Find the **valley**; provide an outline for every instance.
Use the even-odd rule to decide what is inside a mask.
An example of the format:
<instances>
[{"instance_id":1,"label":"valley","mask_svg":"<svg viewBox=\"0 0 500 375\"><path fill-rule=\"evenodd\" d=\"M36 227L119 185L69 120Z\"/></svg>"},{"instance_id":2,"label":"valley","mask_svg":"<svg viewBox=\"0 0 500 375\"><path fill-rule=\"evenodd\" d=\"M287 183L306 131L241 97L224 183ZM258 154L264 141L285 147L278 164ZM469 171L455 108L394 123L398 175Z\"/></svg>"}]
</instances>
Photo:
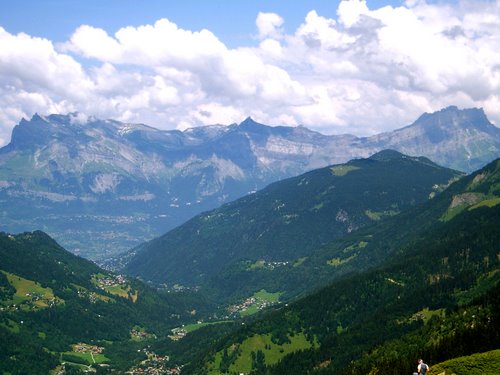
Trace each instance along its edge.
<instances>
[{"instance_id":1,"label":"valley","mask_svg":"<svg viewBox=\"0 0 500 375\"><path fill-rule=\"evenodd\" d=\"M435 369L454 369L463 357L488 369L496 367L499 342L498 288L499 284L498 232L500 192L500 161L496 159L471 174L440 166L426 157L406 155L394 150L383 150L368 157L316 169L277 181L259 190L195 215L171 230L120 255L106 253L105 268L68 251L42 230L0 234L0 372L7 374L33 373L230 374L398 374L411 372L414 357L428 357ZM114 214L103 207L96 225L149 225L149 215L123 216L116 205ZM74 219L82 236L92 236L84 221L93 219L93 214L77 214ZM70 211L87 210L84 205L65 202ZM138 201L128 199L126 207L131 213ZM256 125L248 122L243 127L254 130ZM114 181L103 179L100 189ZM98 236L92 240L111 246Z\"/></svg>"}]
</instances>

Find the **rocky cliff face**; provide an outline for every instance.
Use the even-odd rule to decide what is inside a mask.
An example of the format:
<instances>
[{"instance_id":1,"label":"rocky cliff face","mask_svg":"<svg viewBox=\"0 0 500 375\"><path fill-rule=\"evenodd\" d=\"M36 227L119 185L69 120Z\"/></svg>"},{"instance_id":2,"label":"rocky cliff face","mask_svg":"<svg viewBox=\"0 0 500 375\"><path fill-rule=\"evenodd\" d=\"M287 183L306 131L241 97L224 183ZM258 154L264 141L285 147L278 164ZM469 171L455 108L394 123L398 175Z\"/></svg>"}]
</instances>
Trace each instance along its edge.
<instances>
[{"instance_id":1,"label":"rocky cliff face","mask_svg":"<svg viewBox=\"0 0 500 375\"><path fill-rule=\"evenodd\" d=\"M303 127L271 127L259 124L249 118L240 124L208 126L181 131L163 131L141 124L127 124L116 121L91 118L82 120L78 114L41 116L36 115L29 121L23 119L14 129L11 143L0 150L0 176L1 230L12 232L40 229L47 231L67 248L93 259L104 259L169 230L196 214L259 189L274 181L327 165L342 163L356 157L366 157L382 149L391 148L410 155L426 156L440 164L466 171L477 169L500 154L500 130L491 124L480 109L459 110L454 106L436 113L422 115L414 124L392 132L366 138L360 138L348 135L326 136Z\"/></svg>"}]
</instances>

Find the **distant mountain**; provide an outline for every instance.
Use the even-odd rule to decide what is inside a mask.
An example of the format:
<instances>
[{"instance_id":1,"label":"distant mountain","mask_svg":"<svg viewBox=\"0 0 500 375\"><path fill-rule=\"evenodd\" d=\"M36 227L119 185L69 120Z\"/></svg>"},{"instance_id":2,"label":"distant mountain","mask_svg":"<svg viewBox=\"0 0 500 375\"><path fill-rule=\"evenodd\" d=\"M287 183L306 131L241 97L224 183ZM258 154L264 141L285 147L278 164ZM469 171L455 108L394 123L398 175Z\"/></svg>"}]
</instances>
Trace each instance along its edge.
<instances>
[{"instance_id":1,"label":"distant mountain","mask_svg":"<svg viewBox=\"0 0 500 375\"><path fill-rule=\"evenodd\" d=\"M93 263L69 253L43 232L38 231L14 235L0 233L0 374L47 374L53 370L61 371L61 363L74 362L94 367L101 373L109 373L105 369L127 370L140 360L147 359L147 351L154 351L155 345L171 333L171 329L198 317L195 311L200 309L203 302L186 294L161 294L136 280L104 271Z\"/></svg>"},{"instance_id":2,"label":"distant mountain","mask_svg":"<svg viewBox=\"0 0 500 375\"><path fill-rule=\"evenodd\" d=\"M13 130L11 143L0 150L0 184L1 230L12 232L41 229L49 233L71 251L96 260L103 260L166 232L199 213L208 210L262 188L270 183L328 165L342 163L357 157L367 157L383 149L391 148L415 156L425 156L442 165L465 171L475 170L500 154L500 130L490 123L481 109L459 110L454 106L432 114L425 114L413 124L405 128L371 137L361 138L348 135L326 136L303 127L271 127L257 123L249 118L238 125L223 126L218 125L195 128L184 131L161 131L145 125L89 118L83 122L79 114L41 116L36 115L29 121L23 119Z\"/></svg>"},{"instance_id":3,"label":"distant mountain","mask_svg":"<svg viewBox=\"0 0 500 375\"><path fill-rule=\"evenodd\" d=\"M362 227L388 217L397 215L402 211L427 200L461 175L457 172L439 166L425 158L410 157L391 150L384 150L367 159L357 159L346 163L316 170L272 184L263 190L199 215L161 237L144 244L134 250L135 254L126 266L125 272L156 283L214 286L209 280L230 273L234 282L218 283L227 290L223 295L238 293L254 286L246 280L253 270L262 271L283 267L294 270L293 264L304 260L324 245Z\"/></svg>"},{"instance_id":4,"label":"distant mountain","mask_svg":"<svg viewBox=\"0 0 500 375\"><path fill-rule=\"evenodd\" d=\"M403 374L414 372L417 358L423 358L432 365L449 359L498 349L500 342L500 265L498 257L500 210L500 160L498 159L481 170L456 182L434 199L419 207L411 208L401 220L389 219L382 224L364 229L366 245L360 246L360 235L352 233L341 242L357 244L336 252L335 246L326 249L336 261L331 264L332 270L364 255L369 258L376 249L370 243L386 244L386 258L374 267L363 272L352 272L310 295L262 315L207 349L204 356L193 361L182 371L187 374L198 373L238 372L264 374ZM478 373L489 373L488 368L497 369L497 352L474 356L474 363L480 360L483 367ZM446 364L445 368L464 364L460 358L455 362ZM400 238L390 239L389 224ZM475 364L467 363L473 370Z\"/></svg>"},{"instance_id":5,"label":"distant mountain","mask_svg":"<svg viewBox=\"0 0 500 375\"><path fill-rule=\"evenodd\" d=\"M456 106L452 106L431 114L426 113L419 117L413 124L395 131L374 136L366 139L367 143L373 147L379 145L385 148L392 148L409 155L423 155L441 165L467 172L475 171L500 156L500 129L491 124L482 109L473 108L460 110Z\"/></svg>"}]
</instances>

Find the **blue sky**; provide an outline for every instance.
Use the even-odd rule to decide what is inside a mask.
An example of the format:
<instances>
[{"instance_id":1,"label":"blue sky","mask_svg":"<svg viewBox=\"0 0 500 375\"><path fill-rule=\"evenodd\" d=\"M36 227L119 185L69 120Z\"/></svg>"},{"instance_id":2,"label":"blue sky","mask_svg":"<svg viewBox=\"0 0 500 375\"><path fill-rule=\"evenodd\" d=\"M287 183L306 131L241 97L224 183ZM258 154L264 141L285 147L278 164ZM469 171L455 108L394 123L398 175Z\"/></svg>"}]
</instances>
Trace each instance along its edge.
<instances>
[{"instance_id":1,"label":"blue sky","mask_svg":"<svg viewBox=\"0 0 500 375\"><path fill-rule=\"evenodd\" d=\"M111 33L124 26L138 26L152 23L161 18L167 18L183 28L192 30L209 29L231 47L255 43L251 37L255 30L255 18L259 12L272 12L280 14L286 21L285 27L294 30L303 21L306 14L313 9L324 16L335 17L339 1L325 0L296 1L290 0L250 0L246 1L230 0L217 1L201 0L186 0L180 1L162 0L30 0L2 0L0 16L0 25L12 33L25 32L33 36L45 37L53 41L60 42L65 41L79 25L87 24L102 28ZM388 5L401 5L404 1L373 0L368 2L370 7L377 8Z\"/></svg>"},{"instance_id":2,"label":"blue sky","mask_svg":"<svg viewBox=\"0 0 500 375\"><path fill-rule=\"evenodd\" d=\"M39 114L78 112L82 121L88 116L144 123L163 129L184 129L194 126L240 122L249 116L260 122L271 125L303 125L326 134L371 135L408 125L424 112L432 112L451 105L462 107L482 107L493 123L500 123L500 0L409 0L403 1L349 0L280 1L276 0L230 1L185 0L181 1L77 0L2 0L0 7L0 146L9 142L12 129L21 118Z\"/></svg>"}]
</instances>

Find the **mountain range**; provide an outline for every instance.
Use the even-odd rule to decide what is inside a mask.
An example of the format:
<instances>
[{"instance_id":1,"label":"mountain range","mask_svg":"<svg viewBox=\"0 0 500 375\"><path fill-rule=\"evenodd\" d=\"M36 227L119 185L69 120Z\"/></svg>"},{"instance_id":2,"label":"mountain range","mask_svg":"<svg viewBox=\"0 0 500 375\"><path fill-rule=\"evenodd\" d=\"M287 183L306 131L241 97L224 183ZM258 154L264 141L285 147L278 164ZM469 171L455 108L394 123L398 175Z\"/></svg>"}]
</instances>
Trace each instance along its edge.
<instances>
[{"instance_id":1,"label":"mountain range","mask_svg":"<svg viewBox=\"0 0 500 375\"><path fill-rule=\"evenodd\" d=\"M500 154L500 130L489 122L482 109L461 109L449 107L435 113L423 115L409 126L390 132L368 137L357 137L349 135L323 135L303 127L265 126L248 118L240 124L206 126L180 131L163 131L141 124L129 124L111 120L84 119L78 114L42 116L36 115L28 121L23 119L13 130L11 142L0 150L0 178L1 230L13 232L42 229L71 251L97 261L102 261L173 229L195 215L260 189L272 182L300 174L307 171L361 157L367 157L381 150L391 148L412 156L426 156L436 163L462 171L469 172L484 165Z\"/></svg>"}]
</instances>

